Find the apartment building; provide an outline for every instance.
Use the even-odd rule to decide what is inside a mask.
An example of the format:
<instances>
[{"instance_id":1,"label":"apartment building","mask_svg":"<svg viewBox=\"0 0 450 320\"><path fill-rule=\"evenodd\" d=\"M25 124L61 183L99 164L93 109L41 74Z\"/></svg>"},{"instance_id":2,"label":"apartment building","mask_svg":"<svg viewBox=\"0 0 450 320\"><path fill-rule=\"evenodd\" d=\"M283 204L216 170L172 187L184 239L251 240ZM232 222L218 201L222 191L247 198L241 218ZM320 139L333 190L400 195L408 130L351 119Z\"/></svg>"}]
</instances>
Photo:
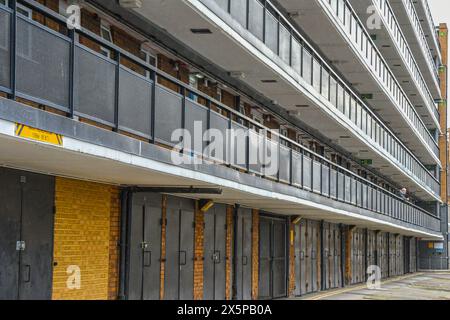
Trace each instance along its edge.
<instances>
[{"instance_id":1,"label":"apartment building","mask_svg":"<svg viewBox=\"0 0 450 320\"><path fill-rule=\"evenodd\" d=\"M372 272L384 279L428 269L448 269L447 169L448 165L447 102L447 26L435 27L426 1L392 0L113 0L0 0L0 299L20 299L249 300L293 297L366 282ZM79 15L80 27L67 24Z\"/></svg>"}]
</instances>

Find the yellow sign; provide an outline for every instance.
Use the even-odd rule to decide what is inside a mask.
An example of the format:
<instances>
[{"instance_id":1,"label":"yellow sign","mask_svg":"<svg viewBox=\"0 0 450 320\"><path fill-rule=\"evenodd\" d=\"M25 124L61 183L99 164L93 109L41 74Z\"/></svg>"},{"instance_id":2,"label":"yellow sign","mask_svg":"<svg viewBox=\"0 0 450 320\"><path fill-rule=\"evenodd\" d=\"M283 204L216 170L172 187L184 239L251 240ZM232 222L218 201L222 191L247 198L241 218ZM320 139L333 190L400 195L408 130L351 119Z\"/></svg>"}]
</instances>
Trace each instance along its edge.
<instances>
[{"instance_id":1,"label":"yellow sign","mask_svg":"<svg viewBox=\"0 0 450 320\"><path fill-rule=\"evenodd\" d=\"M58 134L34 128L21 124L16 124L15 134L16 136L42 142L60 146L64 145L63 144L63 136Z\"/></svg>"}]
</instances>

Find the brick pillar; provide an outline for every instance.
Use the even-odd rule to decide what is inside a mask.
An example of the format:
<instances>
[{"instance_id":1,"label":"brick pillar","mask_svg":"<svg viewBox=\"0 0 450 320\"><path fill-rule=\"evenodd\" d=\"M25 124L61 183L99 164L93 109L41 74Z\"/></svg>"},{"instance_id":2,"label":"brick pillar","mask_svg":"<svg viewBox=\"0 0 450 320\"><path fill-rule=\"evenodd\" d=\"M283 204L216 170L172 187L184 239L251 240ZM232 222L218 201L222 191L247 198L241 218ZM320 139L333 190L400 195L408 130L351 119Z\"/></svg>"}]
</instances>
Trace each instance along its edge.
<instances>
[{"instance_id":1,"label":"brick pillar","mask_svg":"<svg viewBox=\"0 0 450 320\"><path fill-rule=\"evenodd\" d=\"M119 286L119 252L120 230L120 214L121 210L120 195L118 188L114 187L111 187L110 222L110 238L109 261L109 281L108 300L115 300L118 298Z\"/></svg>"},{"instance_id":2,"label":"brick pillar","mask_svg":"<svg viewBox=\"0 0 450 320\"><path fill-rule=\"evenodd\" d=\"M259 270L259 212L257 209L253 209L252 212L252 300L258 300Z\"/></svg>"},{"instance_id":3,"label":"brick pillar","mask_svg":"<svg viewBox=\"0 0 450 320\"><path fill-rule=\"evenodd\" d=\"M352 241L352 235L355 228L353 225L352 227L348 227L345 233L345 284L347 285L351 284L352 276L352 245L351 247Z\"/></svg>"},{"instance_id":4,"label":"brick pillar","mask_svg":"<svg viewBox=\"0 0 450 320\"><path fill-rule=\"evenodd\" d=\"M165 271L166 249L166 218L167 200L167 196L163 194L162 199L162 211L161 215L162 219L161 232L161 258L160 269L161 267L160 276L160 299L163 300L164 298L164 287Z\"/></svg>"},{"instance_id":5,"label":"brick pillar","mask_svg":"<svg viewBox=\"0 0 450 320\"><path fill-rule=\"evenodd\" d=\"M295 292L295 280L296 282L295 273L295 226L290 220L289 225L289 281L288 296L294 296Z\"/></svg>"},{"instance_id":6,"label":"brick pillar","mask_svg":"<svg viewBox=\"0 0 450 320\"><path fill-rule=\"evenodd\" d=\"M225 300L232 300L232 272L233 264L232 266L233 258L232 252L233 242L233 238L234 222L233 224L234 206L227 206L226 223L227 227L226 232L226 276L225 274L226 282L226 289Z\"/></svg>"},{"instance_id":7,"label":"brick pillar","mask_svg":"<svg viewBox=\"0 0 450 320\"><path fill-rule=\"evenodd\" d=\"M193 291L194 300L203 300L203 289L204 273L203 275L204 267L204 225L204 213L198 209L198 200L195 203L195 220L194 243L194 293Z\"/></svg>"}]
</instances>

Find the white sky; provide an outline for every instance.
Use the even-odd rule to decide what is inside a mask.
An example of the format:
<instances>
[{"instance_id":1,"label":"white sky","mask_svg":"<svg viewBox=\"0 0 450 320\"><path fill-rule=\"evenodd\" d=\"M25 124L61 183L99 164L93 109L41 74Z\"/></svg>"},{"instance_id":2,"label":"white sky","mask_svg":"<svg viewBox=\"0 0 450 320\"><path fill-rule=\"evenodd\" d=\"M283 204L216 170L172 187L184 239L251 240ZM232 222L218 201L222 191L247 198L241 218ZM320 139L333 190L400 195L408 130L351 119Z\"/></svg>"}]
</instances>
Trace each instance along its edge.
<instances>
[{"instance_id":1,"label":"white sky","mask_svg":"<svg viewBox=\"0 0 450 320\"><path fill-rule=\"evenodd\" d=\"M450 0L428 0L433 16L435 24L443 23L447 23L447 26L450 27ZM450 120L448 126L450 129Z\"/></svg>"}]
</instances>

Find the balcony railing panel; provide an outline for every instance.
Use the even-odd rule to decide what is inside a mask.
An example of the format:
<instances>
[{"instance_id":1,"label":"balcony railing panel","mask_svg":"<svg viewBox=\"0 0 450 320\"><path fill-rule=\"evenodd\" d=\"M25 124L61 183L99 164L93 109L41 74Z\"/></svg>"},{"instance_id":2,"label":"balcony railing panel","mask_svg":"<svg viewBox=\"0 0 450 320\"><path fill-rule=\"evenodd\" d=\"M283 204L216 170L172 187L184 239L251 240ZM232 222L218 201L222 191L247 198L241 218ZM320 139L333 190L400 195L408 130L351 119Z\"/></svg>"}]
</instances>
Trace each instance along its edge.
<instances>
[{"instance_id":1,"label":"balcony railing panel","mask_svg":"<svg viewBox=\"0 0 450 320\"><path fill-rule=\"evenodd\" d=\"M85 47L80 46L76 46L75 51L74 91L74 108L75 114L89 118L111 126L114 124L116 71L116 62L113 61L96 53Z\"/></svg>"},{"instance_id":2,"label":"balcony railing panel","mask_svg":"<svg viewBox=\"0 0 450 320\"><path fill-rule=\"evenodd\" d=\"M208 114L208 110L206 107L199 104L189 99L186 99L185 114L185 129L191 133L190 138L190 150L186 150L186 151L195 153L197 155L202 155L204 150L206 143L202 138L202 141L195 141L196 137L193 133L198 133L195 131L201 131L197 134L199 134L203 137L207 129Z\"/></svg>"},{"instance_id":3,"label":"balcony railing panel","mask_svg":"<svg viewBox=\"0 0 450 320\"><path fill-rule=\"evenodd\" d=\"M172 133L176 130L182 128L182 101L183 97L179 94L159 85L156 85L155 120L155 137L157 141L172 145L177 142L172 141Z\"/></svg>"},{"instance_id":4,"label":"balcony railing panel","mask_svg":"<svg viewBox=\"0 0 450 320\"><path fill-rule=\"evenodd\" d=\"M242 139L242 137L247 137L249 129L243 125L234 121L231 122L230 144L230 150L232 153L230 156L231 165L237 168L245 170L247 169L247 161L248 149L247 147L248 143L248 139ZM280 163L280 176L282 171L285 175L282 177L286 180L283 181L289 182L289 171L285 172L285 163L282 167Z\"/></svg>"},{"instance_id":5,"label":"balcony railing panel","mask_svg":"<svg viewBox=\"0 0 450 320\"><path fill-rule=\"evenodd\" d=\"M149 79L131 71L118 62L122 59L112 60L77 43L70 43L72 38L56 37L52 30L34 23L27 23L33 29L39 29L39 33L48 33L48 38L43 35L40 39L50 39L63 49L51 52L53 61L61 62L69 56L66 69L70 70L70 60L73 59L73 79L66 79L70 85L62 89L67 97L73 96L74 113L105 124L110 124L115 130L124 129L144 137L149 137L149 142L156 142L170 146L181 142L172 140L172 134L175 130L185 128L191 132L195 121L201 122L201 138L207 129L217 129L224 138L222 154L208 154L204 141L192 150L183 150L185 155L195 154L210 160L216 160L271 179L289 184L323 196L388 216L411 224L438 232L440 228L440 222L438 218L411 203L407 202L385 189L330 161L309 149L263 126L263 125L165 73L84 29L75 31L110 50L114 57L125 57L147 71ZM29 73L30 83L37 81L52 81L57 77L61 77L61 69L50 66L47 71L42 68L50 63L47 59L40 58L34 61L40 65L36 70L43 70L43 74ZM230 154L231 149L234 155L242 153L241 147L228 148L229 142L226 138L230 128L239 129L248 134L248 140L244 141L244 157L239 160ZM171 83L170 88L157 84L153 79L157 78ZM0 19L7 17L10 13L0 5ZM11 55L8 64L17 70L18 66ZM33 46L41 49L43 54L48 54L41 45L33 42ZM29 96L32 101L43 101L42 95L37 97ZM277 154L279 162L270 164L266 159L275 159ZM5 76L7 69L1 68L0 78ZM404 213L407 209L412 213L409 220ZM43 8L33 3L41 12L48 13ZM14 85L9 84L5 91L14 89ZM18 28L17 32L27 33L27 30ZM64 24L64 17L55 16ZM52 47L54 43L45 43L48 47ZM190 146L195 146L193 139ZM375 195L381 200L374 200ZM397 201L397 207L392 206ZM74 54L70 54L71 47ZM203 102L196 102L197 98ZM219 148L221 142L217 141Z\"/></svg>"},{"instance_id":6,"label":"balcony railing panel","mask_svg":"<svg viewBox=\"0 0 450 320\"><path fill-rule=\"evenodd\" d=\"M121 89L119 96L119 108L118 113L119 129L142 136L149 139L151 130L151 117L152 81L140 75L134 73L123 68L121 68L119 72L119 85Z\"/></svg>"},{"instance_id":7,"label":"balcony railing panel","mask_svg":"<svg viewBox=\"0 0 450 320\"><path fill-rule=\"evenodd\" d=\"M52 105L60 106L63 110L68 110L69 100L69 70L70 40L55 32L51 32L37 25L37 23L18 15L17 26L17 56L16 79L17 90L23 94L35 97Z\"/></svg>"},{"instance_id":8,"label":"balcony railing panel","mask_svg":"<svg viewBox=\"0 0 450 320\"><path fill-rule=\"evenodd\" d=\"M11 81L10 76L11 72L10 65L10 14L7 12L0 9L0 86L5 88L10 87L10 83Z\"/></svg>"},{"instance_id":9,"label":"balcony railing panel","mask_svg":"<svg viewBox=\"0 0 450 320\"><path fill-rule=\"evenodd\" d=\"M290 178L291 158L290 154L291 150L287 147L282 145L280 147L279 162L280 160L279 179L282 181L288 183L290 182Z\"/></svg>"},{"instance_id":10,"label":"balcony railing panel","mask_svg":"<svg viewBox=\"0 0 450 320\"><path fill-rule=\"evenodd\" d=\"M230 14L243 28L247 28L250 32L296 72L318 93L327 99L331 105L353 122L363 133L367 139L373 140L382 149L388 152L396 161L399 166L423 185L436 196L439 196L440 185L438 181L390 130L351 89L339 77L302 37L276 9L269 1L249 0L249 6L244 5L248 10L245 21L241 21L234 17L234 13L229 11L226 5L217 6L214 0L200 0L210 9L220 16ZM409 120L435 156L439 157L439 147L428 131L409 101L404 95L375 49L371 47L370 39L359 25L356 17L345 5L345 1L331 1L335 12L340 18L341 23L347 26L349 34L356 33L352 38L360 47L368 63L375 68L377 74L389 90L393 97L400 105L401 110ZM287 44L286 31L288 31L291 44L288 51ZM395 152L391 145L395 145L395 150L401 149L401 152ZM229 0L230 5L237 0ZM291 54L288 60L287 53ZM328 4L328 0L322 0ZM387 137L383 140L379 137Z\"/></svg>"},{"instance_id":11,"label":"balcony railing panel","mask_svg":"<svg viewBox=\"0 0 450 320\"><path fill-rule=\"evenodd\" d=\"M302 165L302 154L296 151L292 151L292 184L298 187L302 187L303 166Z\"/></svg>"},{"instance_id":12,"label":"balcony railing panel","mask_svg":"<svg viewBox=\"0 0 450 320\"><path fill-rule=\"evenodd\" d=\"M213 159L220 162L228 164L227 149L227 143L226 139L227 135L227 130L229 127L229 123L228 119L224 116L216 112L211 111L210 120L210 129L212 129L212 135L214 130L221 135L216 135L222 137L226 141L221 141L215 136L214 138L210 137L211 142L216 144L217 148L215 150L218 152L212 154Z\"/></svg>"}]
</instances>

